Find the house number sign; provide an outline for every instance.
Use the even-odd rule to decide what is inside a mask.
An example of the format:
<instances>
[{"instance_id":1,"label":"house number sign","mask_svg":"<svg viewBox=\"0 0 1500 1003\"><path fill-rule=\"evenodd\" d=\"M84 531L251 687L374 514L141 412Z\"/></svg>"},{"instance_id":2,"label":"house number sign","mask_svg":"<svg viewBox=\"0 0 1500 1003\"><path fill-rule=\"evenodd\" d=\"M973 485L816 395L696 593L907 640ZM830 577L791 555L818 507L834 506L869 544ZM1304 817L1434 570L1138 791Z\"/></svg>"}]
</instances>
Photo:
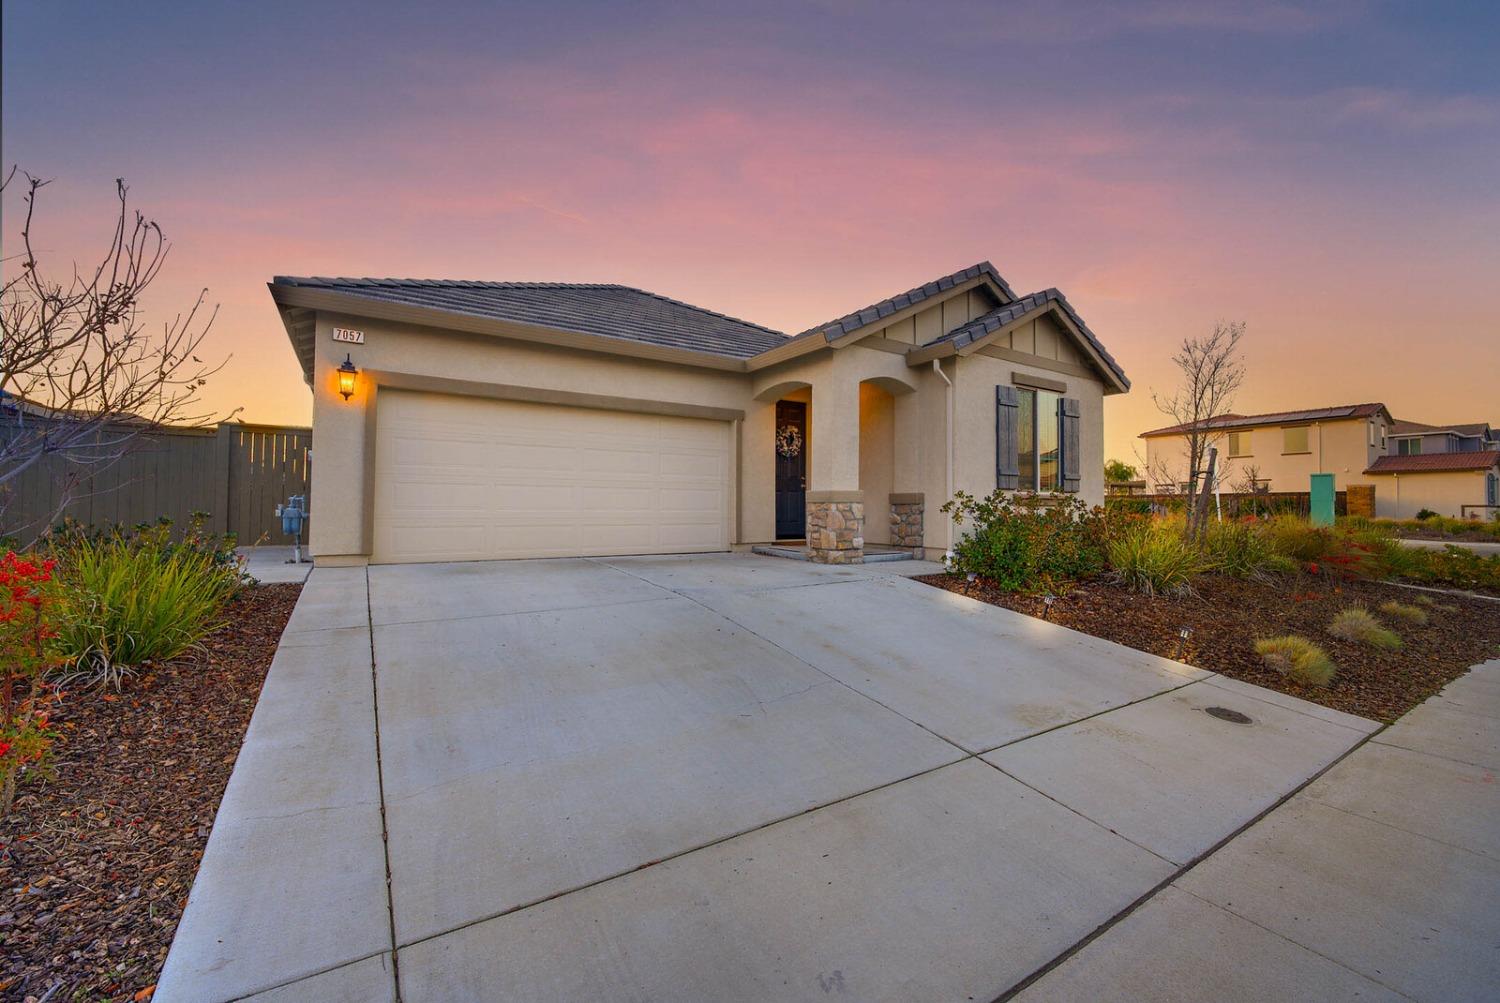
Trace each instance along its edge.
<instances>
[{"instance_id":1,"label":"house number sign","mask_svg":"<svg viewBox=\"0 0 1500 1003\"><path fill-rule=\"evenodd\" d=\"M365 344L365 335L363 331L338 327L332 328L332 337L335 342L343 342L353 344Z\"/></svg>"}]
</instances>

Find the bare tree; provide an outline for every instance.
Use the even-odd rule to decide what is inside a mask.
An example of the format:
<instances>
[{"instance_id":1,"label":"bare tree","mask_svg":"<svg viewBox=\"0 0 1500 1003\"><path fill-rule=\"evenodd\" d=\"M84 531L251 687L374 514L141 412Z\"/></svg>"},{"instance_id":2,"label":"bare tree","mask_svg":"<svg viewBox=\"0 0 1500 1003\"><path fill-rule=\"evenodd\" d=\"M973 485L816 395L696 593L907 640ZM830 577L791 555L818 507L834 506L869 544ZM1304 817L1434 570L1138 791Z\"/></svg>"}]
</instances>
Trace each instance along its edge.
<instances>
[{"instance_id":1,"label":"bare tree","mask_svg":"<svg viewBox=\"0 0 1500 1003\"><path fill-rule=\"evenodd\" d=\"M1240 479L1233 484L1232 490L1238 493L1251 494L1267 493L1267 481L1264 479L1258 466L1254 464L1245 464L1240 471Z\"/></svg>"},{"instance_id":2,"label":"bare tree","mask_svg":"<svg viewBox=\"0 0 1500 1003\"><path fill-rule=\"evenodd\" d=\"M95 266L80 268L76 262L60 280L46 276L33 243L33 229L40 195L48 182L20 172L26 183L19 252L5 260L7 276L0 287L0 511L0 523L7 534L47 527L65 508L87 476L121 459L158 425L199 426L211 423L211 416L201 411L198 392L224 364L208 365L196 355L215 317L216 307L204 319L205 289L187 311L164 323L159 334L148 333L141 311L141 297L160 272L169 248L159 225L127 209L127 186L117 178L118 212L111 238ZM29 526L17 526L2 517L19 477L48 460L60 460L53 511L33 515ZM14 167L0 183L2 193L18 178Z\"/></svg>"},{"instance_id":3,"label":"bare tree","mask_svg":"<svg viewBox=\"0 0 1500 1003\"><path fill-rule=\"evenodd\" d=\"M1172 361L1180 371L1180 383L1170 395L1153 392L1152 397L1158 409L1182 427L1187 444L1187 494L1197 496L1200 478L1204 477L1209 448L1221 436L1211 421L1227 413L1246 373L1238 347L1246 331L1245 322L1216 323L1211 335L1184 339ZM1190 518L1190 529L1195 529L1200 521ZM1199 501L1198 508L1206 511L1206 502Z\"/></svg>"}]
</instances>

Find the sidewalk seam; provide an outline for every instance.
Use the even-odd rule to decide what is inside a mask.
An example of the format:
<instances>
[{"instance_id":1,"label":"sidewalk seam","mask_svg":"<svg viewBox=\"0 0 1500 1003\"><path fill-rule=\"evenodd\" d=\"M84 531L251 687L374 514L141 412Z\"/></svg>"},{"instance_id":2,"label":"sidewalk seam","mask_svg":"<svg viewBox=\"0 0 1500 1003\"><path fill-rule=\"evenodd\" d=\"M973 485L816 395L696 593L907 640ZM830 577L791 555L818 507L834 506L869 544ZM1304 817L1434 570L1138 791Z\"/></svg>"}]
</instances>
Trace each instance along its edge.
<instances>
[{"instance_id":1,"label":"sidewalk seam","mask_svg":"<svg viewBox=\"0 0 1500 1003\"><path fill-rule=\"evenodd\" d=\"M378 669L375 655L373 613L368 566L365 572L368 641L371 672L371 687L378 791L379 795L390 943L392 974L395 1003L402 1003L398 950L396 939L393 888L385 794L384 787L378 689Z\"/></svg>"},{"instance_id":2,"label":"sidewalk seam","mask_svg":"<svg viewBox=\"0 0 1500 1003\"><path fill-rule=\"evenodd\" d=\"M1364 736L1343 753L1253 817L1156 884L1065 950L994 998L993 1003L1006 1003L1071 959L1085 948L1199 865L1302 792L1385 730L1390 725L1382 725L1379 729Z\"/></svg>"}]
</instances>

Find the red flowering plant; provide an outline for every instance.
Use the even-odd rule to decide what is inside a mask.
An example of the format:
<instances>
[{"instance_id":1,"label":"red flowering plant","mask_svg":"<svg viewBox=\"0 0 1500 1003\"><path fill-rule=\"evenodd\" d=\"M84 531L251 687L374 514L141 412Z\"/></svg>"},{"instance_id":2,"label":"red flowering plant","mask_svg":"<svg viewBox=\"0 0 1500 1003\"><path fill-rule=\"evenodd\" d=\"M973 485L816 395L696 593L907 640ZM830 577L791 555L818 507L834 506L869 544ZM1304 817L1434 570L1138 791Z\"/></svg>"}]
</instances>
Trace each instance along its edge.
<instances>
[{"instance_id":1,"label":"red flowering plant","mask_svg":"<svg viewBox=\"0 0 1500 1003\"><path fill-rule=\"evenodd\" d=\"M0 561L0 818L10 814L18 780L25 773L46 773L51 745L57 734L50 728L49 715L59 693L45 681L44 674L58 662L50 650L56 632L52 625L58 594L53 572L55 561L29 559L10 551Z\"/></svg>"}]
</instances>

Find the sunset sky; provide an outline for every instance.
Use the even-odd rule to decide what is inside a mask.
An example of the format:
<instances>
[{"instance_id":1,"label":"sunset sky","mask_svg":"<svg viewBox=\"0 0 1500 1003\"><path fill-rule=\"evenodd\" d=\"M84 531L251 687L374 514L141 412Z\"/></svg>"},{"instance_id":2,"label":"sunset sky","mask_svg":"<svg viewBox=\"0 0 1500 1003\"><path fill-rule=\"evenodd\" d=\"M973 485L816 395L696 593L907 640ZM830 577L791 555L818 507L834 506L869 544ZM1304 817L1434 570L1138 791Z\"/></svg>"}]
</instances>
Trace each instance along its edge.
<instances>
[{"instance_id":1,"label":"sunset sky","mask_svg":"<svg viewBox=\"0 0 1500 1003\"><path fill-rule=\"evenodd\" d=\"M1249 375L1237 411L1382 400L1400 417L1435 422L1500 419L1500 4L1151 2L688 4L77 3L7 0L3 9L3 162L55 180L45 191L37 240L60 267L107 238L114 177L128 179L133 203L164 225L174 250L149 304L159 317L187 305L202 285L221 307L208 348L233 359L206 391L209 404L260 422L307 422L311 401L264 284L275 273L623 282L791 332L986 258L1020 291L1059 286L1134 379L1135 391L1107 405L1107 455L1130 459L1140 430L1163 423L1149 392L1171 386L1174 344L1222 319L1247 321ZM19 216L6 194L3 250L12 254Z\"/></svg>"}]
</instances>

